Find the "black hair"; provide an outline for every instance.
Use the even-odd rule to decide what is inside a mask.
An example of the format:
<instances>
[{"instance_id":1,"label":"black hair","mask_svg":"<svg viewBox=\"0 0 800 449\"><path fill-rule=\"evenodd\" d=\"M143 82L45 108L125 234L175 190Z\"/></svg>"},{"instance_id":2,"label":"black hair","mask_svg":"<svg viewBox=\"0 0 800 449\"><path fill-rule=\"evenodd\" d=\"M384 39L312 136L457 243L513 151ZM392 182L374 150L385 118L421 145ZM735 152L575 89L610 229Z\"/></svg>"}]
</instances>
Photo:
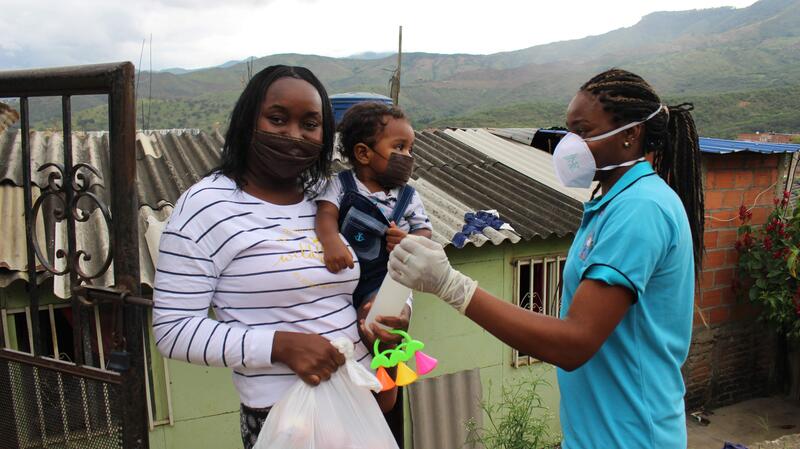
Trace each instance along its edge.
<instances>
[{"instance_id":1,"label":"black hair","mask_svg":"<svg viewBox=\"0 0 800 449\"><path fill-rule=\"evenodd\" d=\"M359 143L363 143L373 148L388 122L383 119L388 116L397 119L408 119L400 107L378 102L363 102L350 107L343 117L337 128L340 135L338 148L345 160L353 165L355 161L354 147Z\"/></svg>"},{"instance_id":2,"label":"black hair","mask_svg":"<svg viewBox=\"0 0 800 449\"><path fill-rule=\"evenodd\" d=\"M698 137L692 114L693 106L688 102L662 110L644 124L644 152L654 152L654 169L679 196L687 214L692 234L696 275L702 270L703 240L704 234L704 198L701 169L701 156ZM649 83L639 76L621 69L613 68L597 75L582 86L580 90L593 94L602 103L604 111L611 114L618 125L644 120L655 111L663 106L661 100Z\"/></svg>"},{"instance_id":3,"label":"black hair","mask_svg":"<svg viewBox=\"0 0 800 449\"><path fill-rule=\"evenodd\" d=\"M334 122L331 103L325 88L315 75L308 68L294 66L274 65L261 70L252 77L238 99L231 114L229 126L225 134L225 140L222 151L221 163L213 172L220 173L233 179L240 190L246 183L244 177L247 153L252 141L262 103L270 86L280 78L289 77L306 81L316 88L322 101L322 125L323 133L322 150L318 161L300 176L304 191L309 192L322 179L329 175L332 162L334 135Z\"/></svg>"}]
</instances>

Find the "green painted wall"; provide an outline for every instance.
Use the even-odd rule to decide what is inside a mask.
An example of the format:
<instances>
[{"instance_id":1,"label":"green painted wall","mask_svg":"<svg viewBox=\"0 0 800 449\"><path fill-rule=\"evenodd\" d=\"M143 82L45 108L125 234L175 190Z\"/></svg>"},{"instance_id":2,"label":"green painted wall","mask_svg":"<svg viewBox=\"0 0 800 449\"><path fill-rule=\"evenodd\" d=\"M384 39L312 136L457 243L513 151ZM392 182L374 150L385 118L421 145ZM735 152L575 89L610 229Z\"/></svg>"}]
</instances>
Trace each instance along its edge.
<instances>
[{"instance_id":1,"label":"green painted wall","mask_svg":"<svg viewBox=\"0 0 800 449\"><path fill-rule=\"evenodd\" d=\"M414 301L414 309L410 329L411 336L426 343L425 352L437 358L440 362L433 374L441 375L480 367L483 397L499 398L501 386L521 378L540 376L550 383L551 387L540 392L555 418L552 423L552 429L557 432L559 428L558 417L559 396L555 370L552 366L540 363L527 367L515 368L512 364L512 349L438 299L430 296L417 294ZM514 270L513 261L518 258L545 255L565 255L571 242L570 238L558 239L554 238L545 240L538 239L514 245L507 243L497 246L485 245L480 248L468 246L460 250L450 247L447 251L449 259L455 268L477 280L482 288L498 297L513 301L513 282ZM411 448L411 429L406 426L406 449ZM406 423L410 421L406 405Z\"/></svg>"},{"instance_id":2,"label":"green painted wall","mask_svg":"<svg viewBox=\"0 0 800 449\"><path fill-rule=\"evenodd\" d=\"M174 419L174 425L159 425L150 434L150 449L216 448L223 449L241 449L242 445L239 427L239 404L238 395L233 386L230 370L223 368L210 368L173 360L168 360Z\"/></svg>"}]
</instances>

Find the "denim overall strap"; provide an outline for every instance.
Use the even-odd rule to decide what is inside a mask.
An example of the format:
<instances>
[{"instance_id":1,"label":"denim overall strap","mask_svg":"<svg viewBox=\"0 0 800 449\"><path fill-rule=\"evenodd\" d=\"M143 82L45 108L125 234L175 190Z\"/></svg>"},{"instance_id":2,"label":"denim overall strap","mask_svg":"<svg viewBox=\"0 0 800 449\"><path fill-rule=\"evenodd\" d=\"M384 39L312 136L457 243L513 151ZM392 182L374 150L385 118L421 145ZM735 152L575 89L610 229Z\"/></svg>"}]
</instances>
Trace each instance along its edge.
<instances>
[{"instance_id":1,"label":"denim overall strap","mask_svg":"<svg viewBox=\"0 0 800 449\"><path fill-rule=\"evenodd\" d=\"M354 176L352 170L344 170L338 174L340 181L341 182L345 192L358 192L358 190Z\"/></svg>"},{"instance_id":2,"label":"denim overall strap","mask_svg":"<svg viewBox=\"0 0 800 449\"><path fill-rule=\"evenodd\" d=\"M402 217L403 218L406 210L410 203L413 198L415 191L414 187L413 187L408 184L404 185L399 193L397 202L393 211L391 219L397 225Z\"/></svg>"}]
</instances>

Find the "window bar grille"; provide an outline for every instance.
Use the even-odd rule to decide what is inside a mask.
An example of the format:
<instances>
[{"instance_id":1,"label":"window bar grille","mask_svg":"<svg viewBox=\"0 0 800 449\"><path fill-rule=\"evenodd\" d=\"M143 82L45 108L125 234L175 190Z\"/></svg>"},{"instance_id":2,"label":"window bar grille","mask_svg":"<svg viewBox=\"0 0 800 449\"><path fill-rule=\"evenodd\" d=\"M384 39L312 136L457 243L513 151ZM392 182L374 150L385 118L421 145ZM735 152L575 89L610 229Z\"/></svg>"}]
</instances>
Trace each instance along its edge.
<instances>
[{"instance_id":1,"label":"window bar grille","mask_svg":"<svg viewBox=\"0 0 800 449\"><path fill-rule=\"evenodd\" d=\"M30 354L37 355L34 349L34 335L35 331L33 329L33 321L32 316L34 315L38 317L38 313L33 315L30 310L31 310L30 306L26 306L25 309L26 323L28 330L28 339L30 347Z\"/></svg>"},{"instance_id":2,"label":"window bar grille","mask_svg":"<svg viewBox=\"0 0 800 449\"><path fill-rule=\"evenodd\" d=\"M28 280L26 286L30 300L30 306L35 310L39 309L38 287L35 255L33 245L33 232L35 228L32 212L33 206L32 196L31 165L29 134L30 129L29 120L28 97L23 95L20 100L21 132L21 147L23 184L25 209L24 214L26 229L27 268ZM31 354L39 355L40 332L38 313L29 321L32 328L33 343L31 345Z\"/></svg>"},{"instance_id":3,"label":"window bar grille","mask_svg":"<svg viewBox=\"0 0 800 449\"><path fill-rule=\"evenodd\" d=\"M90 415L89 414L88 399L88 395L86 389L86 384L84 378L80 378L81 400L82 404L82 408L84 412L84 417L85 427L87 434L91 434L92 432Z\"/></svg>"},{"instance_id":4,"label":"window bar grille","mask_svg":"<svg viewBox=\"0 0 800 449\"><path fill-rule=\"evenodd\" d=\"M168 413L168 418L167 420L169 425L172 426L175 424L174 419L172 398L171 391L171 377L169 369L169 362L167 358L164 361L165 382L166 388L166 394Z\"/></svg>"},{"instance_id":5,"label":"window bar grille","mask_svg":"<svg viewBox=\"0 0 800 449\"><path fill-rule=\"evenodd\" d=\"M3 348L8 349L10 348L9 344L10 340L10 336L8 332L8 324L7 313L5 309L0 309L0 322L2 322L3 338Z\"/></svg>"},{"instance_id":6,"label":"window bar grille","mask_svg":"<svg viewBox=\"0 0 800 449\"><path fill-rule=\"evenodd\" d=\"M148 431L154 431L153 410L153 405L151 399L151 391L150 374L149 365L147 357L147 351L143 352L145 370L144 371L145 389L145 393L147 400L146 406L148 425Z\"/></svg>"},{"instance_id":7,"label":"window bar grille","mask_svg":"<svg viewBox=\"0 0 800 449\"><path fill-rule=\"evenodd\" d=\"M48 304L48 310L50 326L51 334L53 349L53 356L56 360L60 360L59 353L57 329L55 323L55 317L54 308L52 304Z\"/></svg>"},{"instance_id":8,"label":"window bar grille","mask_svg":"<svg viewBox=\"0 0 800 449\"><path fill-rule=\"evenodd\" d=\"M71 434L69 424L69 419L64 391L64 387L62 373L57 374L60 405L61 411L62 421L64 429L64 438L68 447Z\"/></svg>"},{"instance_id":9,"label":"window bar grille","mask_svg":"<svg viewBox=\"0 0 800 449\"><path fill-rule=\"evenodd\" d=\"M101 322L100 318L99 305L95 304L93 307L94 313L94 322L96 331L98 351L99 357L99 365L102 370L105 370L105 363L104 348L102 334L102 329Z\"/></svg>"},{"instance_id":10,"label":"window bar grille","mask_svg":"<svg viewBox=\"0 0 800 449\"><path fill-rule=\"evenodd\" d=\"M114 432L113 427L113 420L111 414L111 408L109 396L108 385L104 383L102 386L103 388L104 408L107 434L111 436Z\"/></svg>"},{"instance_id":11,"label":"window bar grille","mask_svg":"<svg viewBox=\"0 0 800 449\"><path fill-rule=\"evenodd\" d=\"M32 369L34 380L33 385L34 385L36 404L37 408L38 422L40 429L42 447L49 447L44 443L47 443L47 437L45 423L44 407L42 403L40 377L38 368Z\"/></svg>"}]
</instances>

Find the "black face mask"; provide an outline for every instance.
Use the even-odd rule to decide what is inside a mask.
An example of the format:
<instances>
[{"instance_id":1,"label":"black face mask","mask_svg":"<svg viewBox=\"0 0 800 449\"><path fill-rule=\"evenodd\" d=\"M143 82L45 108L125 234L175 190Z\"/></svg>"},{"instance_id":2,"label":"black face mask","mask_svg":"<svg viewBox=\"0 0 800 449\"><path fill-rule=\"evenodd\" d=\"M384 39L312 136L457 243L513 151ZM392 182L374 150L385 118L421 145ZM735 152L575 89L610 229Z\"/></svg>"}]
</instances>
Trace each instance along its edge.
<instances>
[{"instance_id":1,"label":"black face mask","mask_svg":"<svg viewBox=\"0 0 800 449\"><path fill-rule=\"evenodd\" d=\"M255 179L268 178L285 181L296 179L304 172L314 165L318 160L322 150L322 145L305 140L257 130L254 133L252 142L246 158L247 164L247 170Z\"/></svg>"},{"instance_id":2,"label":"black face mask","mask_svg":"<svg viewBox=\"0 0 800 449\"><path fill-rule=\"evenodd\" d=\"M413 169L414 160L413 156L393 152L388 159L376 151L372 150L379 156L387 160L387 167L383 173L376 173L376 179L382 187L389 189L402 186L406 184L411 176Z\"/></svg>"}]
</instances>

